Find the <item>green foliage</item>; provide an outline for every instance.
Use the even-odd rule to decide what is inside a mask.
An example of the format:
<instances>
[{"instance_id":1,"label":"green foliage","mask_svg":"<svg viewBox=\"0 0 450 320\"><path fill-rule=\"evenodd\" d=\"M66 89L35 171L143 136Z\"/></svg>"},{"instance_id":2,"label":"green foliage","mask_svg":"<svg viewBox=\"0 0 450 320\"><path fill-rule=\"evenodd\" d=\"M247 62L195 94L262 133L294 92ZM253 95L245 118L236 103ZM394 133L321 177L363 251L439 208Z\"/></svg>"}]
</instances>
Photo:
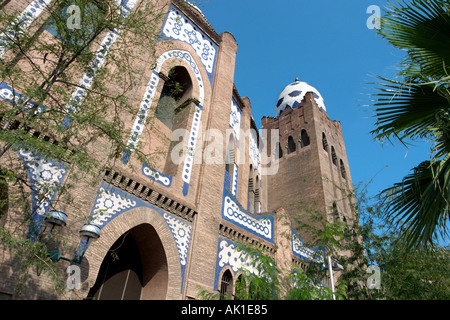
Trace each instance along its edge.
<instances>
[{"instance_id":1,"label":"green foliage","mask_svg":"<svg viewBox=\"0 0 450 320\"><path fill-rule=\"evenodd\" d=\"M0 61L0 82L5 82L24 97L13 96L12 103L0 100L0 115L2 126L0 133L0 203L0 217L1 249L11 253L11 265L17 266L17 294L21 294L37 273L50 275L57 289L54 294L60 294L59 288L66 278L59 265L49 259L46 243L26 241L26 234L33 214L30 202L31 190L26 172L11 154L18 149L31 150L47 159L67 164L67 179L58 190L58 196L52 203L53 208L63 204L67 206L77 206L69 192L73 181L80 180L95 184L107 168L123 154L130 132L124 125L124 119L136 116L136 105L133 99L137 89L142 87L142 75L155 60L155 43L159 39L161 22L166 14L152 2L139 3L126 18L115 0L53 0L35 24L44 23L41 27L26 30L7 34L12 36L8 42L8 51ZM113 30L120 30L120 34L109 51L101 68L95 69L97 51L106 35ZM94 75L95 71L95 76L81 103L73 101L72 93L80 89L79 80L83 74ZM5 13L2 9L0 16L0 34L10 27L20 12ZM68 22L73 14L66 10L71 4L80 9L80 28L69 28ZM139 145L134 152L142 162L152 163L151 155L144 152ZM39 191L40 200L54 191L49 186L43 186ZM108 157L99 161L98 153L100 148ZM68 119L71 126L62 126ZM15 205L5 207L5 202ZM67 242L63 239L56 246ZM8 194L4 200L3 191Z\"/></svg>"},{"instance_id":2,"label":"green foliage","mask_svg":"<svg viewBox=\"0 0 450 320\"><path fill-rule=\"evenodd\" d=\"M424 140L430 142L430 158L417 165L404 180L383 191L383 202L385 206L385 219L390 223L394 222L404 230L403 234L409 247L433 245L438 237L448 237L449 208L448 203L449 192L448 165L450 146L449 133L450 127L448 112L450 105L449 78L448 74L450 63L449 47L450 13L448 1L440 0L417 0L409 2L399 2L393 4L381 21L380 35L394 46L407 53L400 65L399 80L380 78L381 82L377 88L374 105L376 121L375 128L371 133L380 141L398 141L405 145L416 140Z\"/></svg>"},{"instance_id":3,"label":"green foliage","mask_svg":"<svg viewBox=\"0 0 450 320\"><path fill-rule=\"evenodd\" d=\"M384 221L384 201L380 196L368 197L367 186L360 185L355 189L356 199L356 207L361 225L359 232L364 242L349 244L354 254L350 259L340 259L346 271L339 279L348 285L347 292L349 299L418 300L448 300L450 290L448 285L450 281L450 260L449 248L441 247L418 246L411 248L404 235L406 231L394 223ZM368 289L367 280L370 275L367 271L369 265L374 265L380 267L380 289Z\"/></svg>"},{"instance_id":4,"label":"green foliage","mask_svg":"<svg viewBox=\"0 0 450 320\"><path fill-rule=\"evenodd\" d=\"M344 271L334 275L339 278L334 292L336 299L363 300L448 300L450 296L450 248L425 246L410 248L402 235L404 231L394 224L387 224L383 219L383 200L378 196L373 198L368 195L368 184L355 186L355 193L348 196L355 200L353 210L355 216L354 223L332 223L324 222L317 227L318 216L315 210L310 211L314 217L309 220L315 222L306 229L316 235L316 240L307 246L323 245L343 267ZM256 271L240 270L242 278L235 283L234 296L224 296L216 292L211 293L200 288L198 298L203 299L277 300L322 300L333 299L331 289L321 283L329 277L327 268L310 262L303 270L293 265L286 271L277 266L269 253L245 244L240 244L238 248ZM368 280L371 275L368 271L368 266L378 266L380 270L380 289L369 288Z\"/></svg>"}]
</instances>

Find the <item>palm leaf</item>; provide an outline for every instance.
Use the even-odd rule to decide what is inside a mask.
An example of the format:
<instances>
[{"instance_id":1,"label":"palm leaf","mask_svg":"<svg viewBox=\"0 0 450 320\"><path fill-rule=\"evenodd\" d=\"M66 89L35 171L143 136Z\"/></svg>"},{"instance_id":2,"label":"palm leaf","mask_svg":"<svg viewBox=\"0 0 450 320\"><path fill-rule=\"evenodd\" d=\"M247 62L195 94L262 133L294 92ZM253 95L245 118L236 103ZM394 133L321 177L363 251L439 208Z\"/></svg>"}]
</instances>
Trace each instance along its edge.
<instances>
[{"instance_id":1,"label":"palm leaf","mask_svg":"<svg viewBox=\"0 0 450 320\"><path fill-rule=\"evenodd\" d=\"M412 173L405 177L402 182L394 185L394 186L383 191L383 193L386 197L383 206L385 210L385 219L396 226L404 230L404 236L410 247L430 244L436 239L438 235L447 235L446 227L449 220L449 198L450 192L449 165L449 161L445 161L445 168L438 169L440 162L433 163L426 161L414 168Z\"/></svg>"},{"instance_id":2,"label":"palm leaf","mask_svg":"<svg viewBox=\"0 0 450 320\"><path fill-rule=\"evenodd\" d=\"M376 99L374 104L377 121L375 125L376 129L370 132L376 139L383 140L395 137L401 140L406 137L411 139L420 138L424 138L432 136L432 128L438 127L436 114L447 110L450 106L449 100L440 87L436 88L434 84L411 83L407 84L392 80L381 78L384 82L377 89L379 93L373 94Z\"/></svg>"},{"instance_id":3,"label":"palm leaf","mask_svg":"<svg viewBox=\"0 0 450 320\"><path fill-rule=\"evenodd\" d=\"M430 77L436 80L449 75L450 67L450 42L444 39L450 39L450 8L448 0L415 0L408 3L394 5L381 20L382 26L379 33L389 42L400 49L408 51L408 56L405 65L413 66L415 65L419 66L422 76ZM408 67L406 70L411 71Z\"/></svg>"}]
</instances>

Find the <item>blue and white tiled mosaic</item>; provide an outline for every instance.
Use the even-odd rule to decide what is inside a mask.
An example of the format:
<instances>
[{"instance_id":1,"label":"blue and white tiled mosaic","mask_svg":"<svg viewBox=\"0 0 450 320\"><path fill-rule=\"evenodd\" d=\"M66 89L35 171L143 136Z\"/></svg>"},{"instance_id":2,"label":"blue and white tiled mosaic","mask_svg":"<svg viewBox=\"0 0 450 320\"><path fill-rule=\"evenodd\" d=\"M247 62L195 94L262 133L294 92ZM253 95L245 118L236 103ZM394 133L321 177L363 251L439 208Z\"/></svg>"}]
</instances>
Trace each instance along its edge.
<instances>
[{"instance_id":1,"label":"blue and white tiled mosaic","mask_svg":"<svg viewBox=\"0 0 450 320\"><path fill-rule=\"evenodd\" d=\"M236 140L237 147L239 150L240 142L241 120L241 111L239 107L237 105L234 99L232 99L231 106L230 116L230 120L229 127L233 129Z\"/></svg>"},{"instance_id":2,"label":"blue and white tiled mosaic","mask_svg":"<svg viewBox=\"0 0 450 320\"><path fill-rule=\"evenodd\" d=\"M277 118L285 109L292 109L297 107L302 101L307 92L312 92L315 100L320 109L326 111L324 100L322 96L317 89L307 83L296 80L295 82L288 85L281 93L277 101L276 108L276 114Z\"/></svg>"},{"instance_id":3,"label":"blue and white tiled mosaic","mask_svg":"<svg viewBox=\"0 0 450 320\"><path fill-rule=\"evenodd\" d=\"M144 164L142 168L142 171L143 175L154 180L159 183L165 186L166 187L170 187L172 182L172 176L169 176L165 175L154 169L145 164Z\"/></svg>"},{"instance_id":4,"label":"blue and white tiled mosaic","mask_svg":"<svg viewBox=\"0 0 450 320\"><path fill-rule=\"evenodd\" d=\"M17 106L19 104L25 102L28 98L24 96L10 87L7 83L3 81L3 82L0 83L0 99L1 99L9 103ZM37 106L35 102L31 101L28 101L24 107L23 111L26 112L33 109L35 114L38 114L42 112L46 109L44 106Z\"/></svg>"},{"instance_id":5,"label":"blue and white tiled mosaic","mask_svg":"<svg viewBox=\"0 0 450 320\"><path fill-rule=\"evenodd\" d=\"M44 10L53 0L33 0L15 20L12 25L8 27L6 32L0 34L0 58L6 53L14 39L18 37L41 15ZM21 26L17 29L16 28L17 26Z\"/></svg>"},{"instance_id":6,"label":"blue and white tiled mosaic","mask_svg":"<svg viewBox=\"0 0 450 320\"><path fill-rule=\"evenodd\" d=\"M259 173L261 173L261 151L258 146L258 142L257 140L258 138L255 131L251 129L250 133L249 142L249 157L250 161L253 165L253 169Z\"/></svg>"},{"instance_id":7,"label":"blue and white tiled mosaic","mask_svg":"<svg viewBox=\"0 0 450 320\"><path fill-rule=\"evenodd\" d=\"M134 123L131 135L127 143L128 147L123 156L122 160L124 164L128 163L131 154L137 146L143 132L146 120L149 115L150 107L155 95L159 80L159 73L164 63L170 59L181 59L188 63L195 75L199 90L199 104L195 107L193 119L189 137L182 178L184 183L183 188L183 194L186 196L188 192L191 174L194 162L194 153L197 141L197 137L200 131L201 118L205 96L204 83L200 71L197 66L194 59L189 52L182 50L170 50L161 55L157 60L157 66L153 71L145 93L141 103L137 118Z\"/></svg>"},{"instance_id":8,"label":"blue and white tiled mosaic","mask_svg":"<svg viewBox=\"0 0 450 320\"><path fill-rule=\"evenodd\" d=\"M274 230L274 226L273 215L269 215L255 216L244 210L233 195L224 187L224 194L222 212L222 217L223 219L232 223L251 233L264 239L272 243L274 242L273 234Z\"/></svg>"},{"instance_id":9,"label":"blue and white tiled mosaic","mask_svg":"<svg viewBox=\"0 0 450 320\"><path fill-rule=\"evenodd\" d=\"M238 171L239 169L237 165L235 163L234 168L234 172L231 183L231 192L234 197L236 197L237 193L238 177Z\"/></svg>"},{"instance_id":10,"label":"blue and white tiled mosaic","mask_svg":"<svg viewBox=\"0 0 450 320\"><path fill-rule=\"evenodd\" d=\"M66 112L70 114L77 111L80 106L83 102L92 86L95 77L97 73L103 66L106 60L106 58L111 48L118 38L121 30L116 28L108 32L108 33L103 40L99 48L96 52L94 58L89 65L86 72L79 82L77 87L72 94L70 102L66 106ZM127 16L131 11L136 3L137 0L130 0L126 1L116 0L123 16ZM71 121L70 117L66 117L62 125L65 128L71 125Z\"/></svg>"},{"instance_id":11,"label":"blue and white tiled mosaic","mask_svg":"<svg viewBox=\"0 0 450 320\"><path fill-rule=\"evenodd\" d=\"M192 227L192 223L182 219L155 206L146 202L139 198L109 184L103 181L102 183L90 215L90 224L94 225L102 229L115 218L121 214L135 208L144 207L153 210L149 213L156 212L166 221L167 225L170 230L177 247L178 251L182 274L183 279L184 279ZM88 246L85 242L81 241L77 252L77 256L74 261L80 263L82 258L81 254L86 250Z\"/></svg>"},{"instance_id":12,"label":"blue and white tiled mosaic","mask_svg":"<svg viewBox=\"0 0 450 320\"><path fill-rule=\"evenodd\" d=\"M325 252L323 247L318 247L313 249L306 246L297 233L293 228L291 232L292 250L294 255L304 260L317 263L324 265L325 263Z\"/></svg>"},{"instance_id":13,"label":"blue and white tiled mosaic","mask_svg":"<svg viewBox=\"0 0 450 320\"><path fill-rule=\"evenodd\" d=\"M32 224L29 230L29 237L35 241L43 225L44 218L51 208L52 204L56 197L59 189L66 175L67 169L67 165L53 160L46 160L44 157L37 155L31 151L19 149L18 154L27 172L31 187L32 201L32 217L31 215Z\"/></svg>"},{"instance_id":14,"label":"blue and white tiled mosaic","mask_svg":"<svg viewBox=\"0 0 450 320\"><path fill-rule=\"evenodd\" d=\"M235 276L239 272L244 271L244 270L254 274L258 274L255 263L246 253L239 249L237 244L230 240L223 237L219 237L219 241L218 246L216 263L215 282L214 289L220 289L218 288L220 281L219 277L221 272L225 267L231 269Z\"/></svg>"},{"instance_id":15,"label":"blue and white tiled mosaic","mask_svg":"<svg viewBox=\"0 0 450 320\"><path fill-rule=\"evenodd\" d=\"M180 12L172 6L169 11L165 22L162 28L163 39L172 39L184 42L190 45L194 50L200 59L205 68L212 85L218 47L210 39L197 29L195 25L186 17L182 16Z\"/></svg>"}]
</instances>

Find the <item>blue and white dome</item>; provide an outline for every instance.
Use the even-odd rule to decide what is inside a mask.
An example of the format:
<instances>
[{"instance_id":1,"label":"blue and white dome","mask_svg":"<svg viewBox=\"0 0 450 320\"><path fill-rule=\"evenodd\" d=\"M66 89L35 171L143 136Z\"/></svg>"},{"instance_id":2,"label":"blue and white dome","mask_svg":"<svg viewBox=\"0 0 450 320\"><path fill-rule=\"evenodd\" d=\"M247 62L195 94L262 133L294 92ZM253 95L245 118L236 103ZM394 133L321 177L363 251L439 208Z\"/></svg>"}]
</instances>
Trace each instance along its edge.
<instances>
[{"instance_id":1,"label":"blue and white dome","mask_svg":"<svg viewBox=\"0 0 450 320\"><path fill-rule=\"evenodd\" d=\"M296 108L302 101L304 97L307 92L312 92L314 96L316 102L320 109L326 111L324 100L322 96L317 89L307 83L296 80L295 82L287 86L281 93L278 99L276 107L276 114L277 118L286 108Z\"/></svg>"}]
</instances>

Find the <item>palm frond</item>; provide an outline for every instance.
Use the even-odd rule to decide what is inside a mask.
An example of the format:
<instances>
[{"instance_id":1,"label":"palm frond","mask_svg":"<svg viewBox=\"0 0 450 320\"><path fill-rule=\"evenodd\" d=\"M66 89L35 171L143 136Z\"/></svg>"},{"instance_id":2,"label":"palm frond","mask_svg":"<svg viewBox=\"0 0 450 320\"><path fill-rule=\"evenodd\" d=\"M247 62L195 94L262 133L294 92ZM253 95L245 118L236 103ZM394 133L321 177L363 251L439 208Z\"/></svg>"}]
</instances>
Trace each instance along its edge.
<instances>
[{"instance_id":1,"label":"palm frond","mask_svg":"<svg viewBox=\"0 0 450 320\"><path fill-rule=\"evenodd\" d=\"M411 247L431 244L438 235L447 235L446 227L449 220L449 208L450 182L449 175L450 171L448 167L450 163L449 161L432 163L429 161L425 161L413 169L412 173L405 177L402 182L394 185L394 186L383 191L386 196L383 205L385 212L385 218L396 226L404 229L404 237Z\"/></svg>"},{"instance_id":2,"label":"palm frond","mask_svg":"<svg viewBox=\"0 0 450 320\"><path fill-rule=\"evenodd\" d=\"M408 83L408 84L379 77L385 82L380 84L374 97L375 101L373 105L375 107L376 129L370 132L379 140L384 140L394 137L400 140L406 137L411 139L428 137L432 135L432 129L437 127L437 121L436 114L450 108L450 104L446 95L441 92L441 88L436 88L435 84Z\"/></svg>"},{"instance_id":3,"label":"palm frond","mask_svg":"<svg viewBox=\"0 0 450 320\"><path fill-rule=\"evenodd\" d=\"M395 5L391 3L392 7L381 20L382 26L379 33L389 42L400 49L407 51L408 55L409 65L413 65L417 64L420 68L422 75L438 79L449 75L450 67L450 42L443 39L450 39L450 6L448 0L414 0L403 4L399 2Z\"/></svg>"}]
</instances>

